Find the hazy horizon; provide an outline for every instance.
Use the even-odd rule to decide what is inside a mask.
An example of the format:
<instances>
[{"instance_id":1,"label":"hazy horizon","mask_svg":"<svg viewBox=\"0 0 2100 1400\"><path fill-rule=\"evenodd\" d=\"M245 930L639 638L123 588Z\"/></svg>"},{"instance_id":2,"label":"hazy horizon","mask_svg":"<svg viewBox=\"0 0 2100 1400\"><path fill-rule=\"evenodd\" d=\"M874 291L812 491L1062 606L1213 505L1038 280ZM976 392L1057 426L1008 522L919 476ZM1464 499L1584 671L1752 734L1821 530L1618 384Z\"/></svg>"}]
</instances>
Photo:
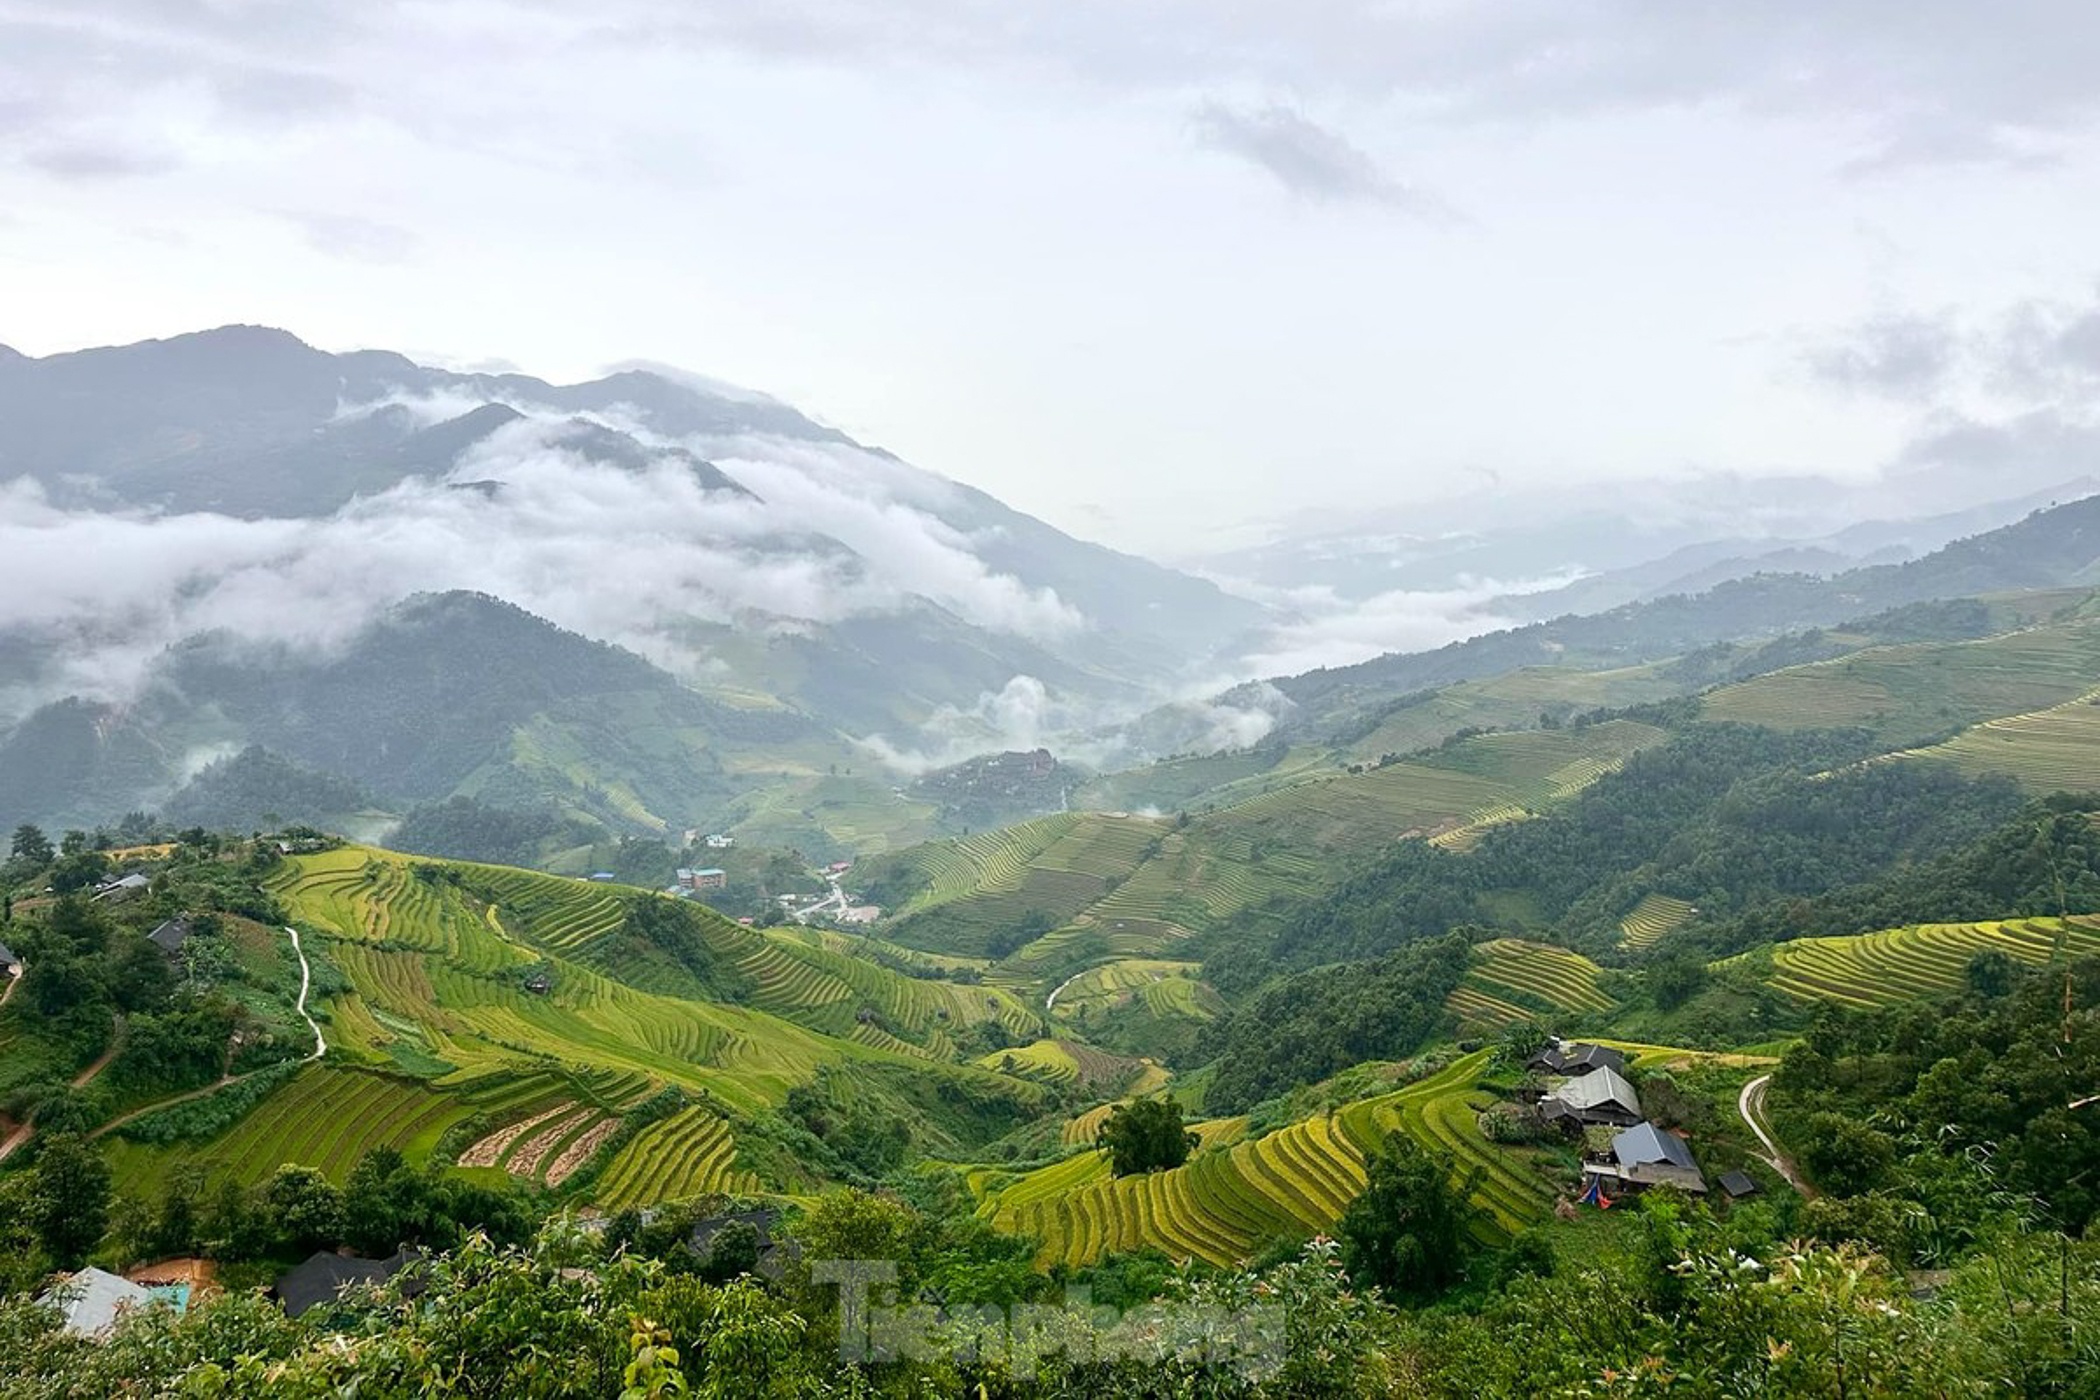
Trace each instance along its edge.
<instances>
[{"instance_id":1,"label":"hazy horizon","mask_svg":"<svg viewBox=\"0 0 2100 1400\"><path fill-rule=\"evenodd\" d=\"M446 9L255 4L172 8L119 1L69 13L0 2L0 70L21 98L0 108L13 156L0 165L0 341L33 355L245 321L282 326L324 348L384 347L453 366L500 362L563 381L643 358L752 387L1082 536L1177 559L1248 542L1273 523L1453 496L1654 480L1814 478L1861 486L1923 467L2043 485L2034 458L2090 455L2100 357L2093 68L2100 17L2084 6L1772 7L1693 14L1614 4L1498 7L1024 5L977 13L936 6L607 3L585 19L530 1Z\"/></svg>"}]
</instances>

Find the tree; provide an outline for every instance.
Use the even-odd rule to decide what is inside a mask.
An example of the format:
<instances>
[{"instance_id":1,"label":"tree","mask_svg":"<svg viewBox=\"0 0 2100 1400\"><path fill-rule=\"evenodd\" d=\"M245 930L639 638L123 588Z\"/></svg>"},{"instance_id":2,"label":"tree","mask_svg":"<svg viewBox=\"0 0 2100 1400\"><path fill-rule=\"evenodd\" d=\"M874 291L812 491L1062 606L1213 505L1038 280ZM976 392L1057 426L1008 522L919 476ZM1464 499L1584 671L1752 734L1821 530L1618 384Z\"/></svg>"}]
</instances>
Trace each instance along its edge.
<instances>
[{"instance_id":1,"label":"tree","mask_svg":"<svg viewBox=\"0 0 2100 1400\"><path fill-rule=\"evenodd\" d=\"M2009 994L2017 979L2017 970L2013 960L2003 949L1991 948L1980 952L1971 959L1966 970L1967 984L1972 991L1981 996L1995 998Z\"/></svg>"},{"instance_id":2,"label":"tree","mask_svg":"<svg viewBox=\"0 0 2100 1400\"><path fill-rule=\"evenodd\" d=\"M1376 1286L1397 1297L1421 1299L1435 1296L1459 1277L1472 1246L1469 1224L1472 1177L1454 1185L1448 1167L1403 1133L1394 1132L1369 1163L1367 1187L1343 1216L1340 1228L1343 1264L1360 1286Z\"/></svg>"},{"instance_id":3,"label":"tree","mask_svg":"<svg viewBox=\"0 0 2100 1400\"><path fill-rule=\"evenodd\" d=\"M1172 1099L1147 1099L1116 1106L1097 1134L1097 1147L1111 1156L1113 1173L1119 1177L1178 1167L1185 1162L1199 1139L1184 1127L1181 1106Z\"/></svg>"},{"instance_id":4,"label":"tree","mask_svg":"<svg viewBox=\"0 0 2100 1400\"><path fill-rule=\"evenodd\" d=\"M111 1192L109 1168L97 1150L77 1134L62 1134L48 1138L38 1159L31 1205L33 1222L45 1249L61 1267L76 1267L102 1238L107 1224Z\"/></svg>"},{"instance_id":5,"label":"tree","mask_svg":"<svg viewBox=\"0 0 2100 1400\"><path fill-rule=\"evenodd\" d=\"M54 858L56 853L52 844L41 829L34 824L24 823L15 829L12 839L11 854L13 858L31 866L39 867L49 864Z\"/></svg>"},{"instance_id":6,"label":"tree","mask_svg":"<svg viewBox=\"0 0 2100 1400\"><path fill-rule=\"evenodd\" d=\"M1649 970L1648 982L1656 1007L1668 1012L1680 1007L1705 987L1709 975L1705 963L1695 956L1680 956L1654 964Z\"/></svg>"},{"instance_id":7,"label":"tree","mask_svg":"<svg viewBox=\"0 0 2100 1400\"><path fill-rule=\"evenodd\" d=\"M341 1238L344 1224L344 1195L319 1169L288 1163L279 1167L264 1186L263 1198L278 1231L293 1249L303 1252L332 1245Z\"/></svg>"},{"instance_id":8,"label":"tree","mask_svg":"<svg viewBox=\"0 0 2100 1400\"><path fill-rule=\"evenodd\" d=\"M1875 1188L1894 1161L1894 1145L1889 1136L1838 1112L1819 1112L1809 1116L1801 1150L1801 1162L1816 1183L1837 1196L1859 1195Z\"/></svg>"}]
</instances>

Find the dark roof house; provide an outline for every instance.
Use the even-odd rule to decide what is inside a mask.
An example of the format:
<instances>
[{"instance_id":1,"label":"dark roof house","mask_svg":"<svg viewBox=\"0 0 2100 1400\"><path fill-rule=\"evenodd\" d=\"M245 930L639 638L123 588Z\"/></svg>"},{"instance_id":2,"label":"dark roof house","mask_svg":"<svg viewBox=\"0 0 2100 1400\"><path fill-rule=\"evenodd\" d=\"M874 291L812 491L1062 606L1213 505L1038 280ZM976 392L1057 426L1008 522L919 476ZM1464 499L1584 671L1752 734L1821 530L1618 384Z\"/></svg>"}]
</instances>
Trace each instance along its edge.
<instances>
[{"instance_id":1,"label":"dark roof house","mask_svg":"<svg viewBox=\"0 0 2100 1400\"><path fill-rule=\"evenodd\" d=\"M93 899L119 901L144 892L150 887L150 878L142 873L135 872L104 882L96 887Z\"/></svg>"},{"instance_id":2,"label":"dark roof house","mask_svg":"<svg viewBox=\"0 0 2100 1400\"><path fill-rule=\"evenodd\" d=\"M405 1249L381 1261L320 1250L276 1280L269 1293L282 1304L288 1316L297 1318L316 1305L337 1300L348 1290L359 1285L376 1285L393 1277L418 1256Z\"/></svg>"},{"instance_id":3,"label":"dark roof house","mask_svg":"<svg viewBox=\"0 0 2100 1400\"><path fill-rule=\"evenodd\" d=\"M1555 1040L1527 1061L1527 1068L1551 1074L1559 1074L1573 1077L1585 1075L1600 1068L1606 1068L1623 1073L1626 1063L1624 1054L1611 1048L1585 1043L1565 1043Z\"/></svg>"},{"instance_id":4,"label":"dark roof house","mask_svg":"<svg viewBox=\"0 0 2100 1400\"><path fill-rule=\"evenodd\" d=\"M1724 1192L1734 1200L1757 1194L1761 1191L1758 1183L1744 1171L1738 1170L1725 1173L1719 1179L1719 1183Z\"/></svg>"},{"instance_id":5,"label":"dark roof house","mask_svg":"<svg viewBox=\"0 0 2100 1400\"><path fill-rule=\"evenodd\" d=\"M146 935L147 939L171 957L179 955L191 932L191 926L187 918L177 917L163 922Z\"/></svg>"},{"instance_id":6,"label":"dark roof house","mask_svg":"<svg viewBox=\"0 0 2100 1400\"><path fill-rule=\"evenodd\" d=\"M3 943L0 943L0 973L11 974L19 970L21 963L20 958Z\"/></svg>"},{"instance_id":7,"label":"dark roof house","mask_svg":"<svg viewBox=\"0 0 2100 1400\"><path fill-rule=\"evenodd\" d=\"M799 1245L793 1240L775 1239L772 1232L779 1222L780 1212L772 1207L758 1207L714 1216L695 1224L687 1241L688 1249L704 1263L710 1261L716 1240L724 1230L737 1225L749 1226L756 1237L758 1273L769 1278L778 1277L784 1267L799 1256Z\"/></svg>"}]
</instances>

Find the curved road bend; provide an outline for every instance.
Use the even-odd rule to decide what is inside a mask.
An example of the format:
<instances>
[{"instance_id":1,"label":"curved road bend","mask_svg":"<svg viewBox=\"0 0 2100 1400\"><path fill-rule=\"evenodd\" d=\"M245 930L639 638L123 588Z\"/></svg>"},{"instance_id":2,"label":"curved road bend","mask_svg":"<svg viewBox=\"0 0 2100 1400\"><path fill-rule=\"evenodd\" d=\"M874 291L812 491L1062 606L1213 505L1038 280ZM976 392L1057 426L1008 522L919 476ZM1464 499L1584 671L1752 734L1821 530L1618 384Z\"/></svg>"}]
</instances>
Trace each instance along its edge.
<instances>
[{"instance_id":1,"label":"curved road bend","mask_svg":"<svg viewBox=\"0 0 2100 1400\"><path fill-rule=\"evenodd\" d=\"M1773 1076L1767 1073L1746 1083L1737 1101L1740 1115L1766 1149L1763 1159L1805 1198L1812 1199L1816 1193L1787 1155L1783 1152L1766 1126L1766 1092Z\"/></svg>"}]
</instances>

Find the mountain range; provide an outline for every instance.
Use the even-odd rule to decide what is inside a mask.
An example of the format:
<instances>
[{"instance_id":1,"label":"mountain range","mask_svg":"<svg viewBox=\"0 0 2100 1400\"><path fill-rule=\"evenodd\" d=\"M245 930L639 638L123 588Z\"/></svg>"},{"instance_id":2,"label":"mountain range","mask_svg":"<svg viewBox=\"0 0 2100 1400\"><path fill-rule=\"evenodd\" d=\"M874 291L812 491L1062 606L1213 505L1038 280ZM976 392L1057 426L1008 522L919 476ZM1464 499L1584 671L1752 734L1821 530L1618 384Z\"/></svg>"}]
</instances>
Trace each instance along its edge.
<instances>
[{"instance_id":1,"label":"mountain range","mask_svg":"<svg viewBox=\"0 0 2100 1400\"><path fill-rule=\"evenodd\" d=\"M779 401L668 370L626 370L580 384L434 368L388 352L325 353L280 330L236 326L160 341L37 358L0 353L0 677L0 819L88 825L140 806L228 810L223 768L212 792L183 789L217 761L258 747L279 762L241 769L252 807L274 772L292 794L358 792L384 813L461 796L625 833L720 829L817 853L887 849L956 828L963 818L909 780L978 755L1055 744L1071 775L1295 735L1333 739L1425 689L1536 666L1607 669L1949 597L2100 582L2100 498L2037 510L2076 486L1914 518L1860 521L1788 537L1613 532L1588 513L1546 521L1527 505L1498 537L1388 540L1385 582L1452 583L1448 572L1588 539L1609 565L1559 589L1485 600L1479 627L1523 622L1446 646L1218 689L1219 679L1259 675L1265 637L1291 616L1202 579L1073 538L984 494L862 445ZM1367 591L1368 536L1333 550L1335 596Z\"/></svg>"}]
</instances>

